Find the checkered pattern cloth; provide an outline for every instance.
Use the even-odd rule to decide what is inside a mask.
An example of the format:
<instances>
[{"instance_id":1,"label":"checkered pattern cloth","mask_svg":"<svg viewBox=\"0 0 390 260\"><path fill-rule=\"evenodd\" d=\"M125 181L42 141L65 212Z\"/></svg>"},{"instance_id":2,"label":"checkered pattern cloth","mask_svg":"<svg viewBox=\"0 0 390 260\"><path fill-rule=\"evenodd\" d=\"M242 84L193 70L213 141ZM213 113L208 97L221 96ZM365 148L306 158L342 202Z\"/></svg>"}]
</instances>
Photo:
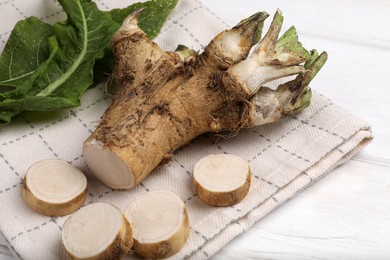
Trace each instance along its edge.
<instances>
[{"instance_id":1,"label":"checkered pattern cloth","mask_svg":"<svg viewBox=\"0 0 390 260\"><path fill-rule=\"evenodd\" d=\"M102 85L86 92L82 99L82 105L73 109L49 113L24 113L16 118L10 125L0 127L0 229L15 256L24 259L58 259L60 255L60 243L61 229L66 217L48 217L35 213L24 204L20 195L21 184L26 171L31 164L40 160L50 158L60 158L66 160L86 174L89 182L88 196L85 205L100 201L114 204L123 210L131 201L149 190L164 189L177 193L187 206L191 225L190 237L184 248L171 258L181 259L187 257L198 259L210 257L232 239L249 228L268 213L288 200L352 156L372 139L369 125L341 108L325 97L314 92L311 106L297 115L287 117L277 123L244 130L234 137L227 139L219 138L211 134L203 135L176 152L169 164L161 166L139 185L130 191L115 191L103 185L90 174L81 154L83 142L95 128L101 116L111 101L110 97L105 96ZM231 207L218 208L209 206L200 201L195 192L191 180L193 165L206 154L227 153L240 156L249 162L253 175L253 179L249 193L243 201ZM180 43L200 50L219 32L228 26L198 1L182 0L167 21L161 33L156 40L163 49L172 50ZM65 19L66 16L57 2L48 0L0 0L0 49L2 49L15 23L20 20L32 15L39 17L47 23ZM118 0L96 0L101 10L128 5L132 1ZM312 86L315 89L315 80Z\"/></svg>"}]
</instances>

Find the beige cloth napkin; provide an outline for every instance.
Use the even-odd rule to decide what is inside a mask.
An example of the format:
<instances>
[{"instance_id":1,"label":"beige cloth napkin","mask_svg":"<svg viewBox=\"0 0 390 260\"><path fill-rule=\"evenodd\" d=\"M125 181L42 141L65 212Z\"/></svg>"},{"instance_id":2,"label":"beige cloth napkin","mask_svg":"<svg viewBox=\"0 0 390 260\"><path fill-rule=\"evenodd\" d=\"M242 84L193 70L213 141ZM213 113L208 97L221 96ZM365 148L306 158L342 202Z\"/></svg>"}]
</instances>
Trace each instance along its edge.
<instances>
[{"instance_id":1,"label":"beige cloth napkin","mask_svg":"<svg viewBox=\"0 0 390 260\"><path fill-rule=\"evenodd\" d=\"M140 185L129 191L113 191L100 183L90 175L81 155L82 143L94 129L100 117L111 100L105 96L101 86L87 92L84 96L80 107L60 112L41 114L25 113L9 125L0 128L0 230L17 257L24 259L58 259L60 255L60 242L61 228L66 217L51 218L40 215L29 209L23 202L20 195L21 182L28 167L38 160L55 157L67 160L87 174L89 182L89 194L85 205L99 201L110 202L123 210L128 203L148 190L165 189L170 190L178 194L188 207L191 229L189 240L183 249L172 258L179 259L186 257L201 259L210 257L236 236L246 230L257 221L337 166L346 161L372 139L369 125L339 107L326 98L315 92L311 106L301 113L284 119L278 123L241 131L238 136L228 139L219 138L211 134L201 136L177 152L169 164L160 167ZM192 169L196 161L207 154L228 153L238 155L249 161L253 174L253 181L248 196L240 203L231 207L217 208L206 205L200 201L194 192L191 180ZM179 42L199 50L217 33L226 28L225 24L204 6L196 1L182 0L167 22L162 32L156 40L165 49L173 50ZM48 21L63 19L65 15L54 1L37 0L33 1L14 1L0 0L2 28L0 34L2 41L6 40L15 21L26 16L34 15ZM109 9L128 4L132 1L97 0L101 8ZM315 79L311 88L315 89Z\"/></svg>"}]
</instances>

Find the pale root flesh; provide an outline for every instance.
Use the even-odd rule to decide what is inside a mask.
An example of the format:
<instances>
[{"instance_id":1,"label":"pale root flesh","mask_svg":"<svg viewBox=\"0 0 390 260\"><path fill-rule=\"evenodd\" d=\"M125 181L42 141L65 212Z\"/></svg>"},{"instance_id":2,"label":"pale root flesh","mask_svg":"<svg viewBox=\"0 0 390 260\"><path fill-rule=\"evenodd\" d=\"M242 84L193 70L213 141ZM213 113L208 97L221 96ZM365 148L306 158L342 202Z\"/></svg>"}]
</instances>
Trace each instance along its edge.
<instances>
[{"instance_id":1,"label":"pale root flesh","mask_svg":"<svg viewBox=\"0 0 390 260\"><path fill-rule=\"evenodd\" d=\"M240 157L228 154L215 154L204 157L195 164L193 172L193 181L199 198L206 203L213 206L231 206L241 201L247 194L249 190L251 181L251 173L248 163Z\"/></svg>"},{"instance_id":2,"label":"pale root flesh","mask_svg":"<svg viewBox=\"0 0 390 260\"><path fill-rule=\"evenodd\" d=\"M134 178L133 174L131 170L125 162L121 159L117 153L106 148L103 143L95 139L91 139L86 141L83 148L83 152L86 163L97 178L108 186L114 189L129 189L134 186Z\"/></svg>"},{"instance_id":3,"label":"pale root flesh","mask_svg":"<svg viewBox=\"0 0 390 260\"><path fill-rule=\"evenodd\" d=\"M118 208L108 203L96 203L82 208L67 218L63 226L62 233L62 243L67 253L68 258L73 259L120 259L124 256L129 253L133 244L132 231L131 225Z\"/></svg>"},{"instance_id":4,"label":"pale root flesh","mask_svg":"<svg viewBox=\"0 0 390 260\"><path fill-rule=\"evenodd\" d=\"M23 199L28 206L35 211L41 214L49 216L61 216L69 214L80 208L85 200L87 195L87 180L83 173L66 161L58 159L45 159L34 164L27 170L21 190L21 194Z\"/></svg>"},{"instance_id":5,"label":"pale root flesh","mask_svg":"<svg viewBox=\"0 0 390 260\"><path fill-rule=\"evenodd\" d=\"M177 253L183 247L187 240L189 235L190 225L185 205L177 195L169 191L163 190L149 191L128 205L124 213L126 217L133 225L134 243L134 249L139 255L145 258L152 258L152 259L169 257Z\"/></svg>"}]
</instances>

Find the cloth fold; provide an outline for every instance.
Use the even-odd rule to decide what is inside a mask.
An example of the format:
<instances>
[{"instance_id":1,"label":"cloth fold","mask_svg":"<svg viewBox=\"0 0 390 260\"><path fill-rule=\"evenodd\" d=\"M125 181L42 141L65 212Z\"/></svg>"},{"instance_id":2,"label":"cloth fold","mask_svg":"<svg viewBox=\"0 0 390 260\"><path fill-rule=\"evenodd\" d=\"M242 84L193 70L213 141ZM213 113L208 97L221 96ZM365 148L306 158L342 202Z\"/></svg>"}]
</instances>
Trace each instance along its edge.
<instances>
[{"instance_id":1,"label":"cloth fold","mask_svg":"<svg viewBox=\"0 0 390 260\"><path fill-rule=\"evenodd\" d=\"M84 162L81 152L83 142L94 129L101 116L112 100L104 94L104 86L99 86L86 92L82 99L81 106L73 109L50 113L25 113L17 118L9 125L0 127L0 230L16 257L23 259L59 259L61 252L61 229L66 217L46 217L33 212L24 204L20 195L20 188L25 172L32 163L42 159L57 157L66 160L84 172L88 176L89 188L86 205L100 201L111 203L123 210L131 201L149 190L164 189L170 190L178 194L187 205L191 226L190 238L184 248L171 258L178 259L189 257L201 259L210 257L232 239L249 228L268 213L275 209L333 169L349 159L373 138L369 125L314 91L311 105L301 113L284 118L280 122L250 129L243 130L235 137L226 139L210 134L202 135L189 144L177 151L169 164L161 166L157 169L137 187L129 191L114 191L105 186L91 176ZM200 201L196 195L191 179L192 169L197 160L207 155L217 153L228 153L240 156L249 162L253 175L251 188L246 198L241 202L231 207L217 208L209 206ZM161 33L155 40L163 49L174 50L179 43L200 51L217 33L227 28L226 24L199 2L182 0L167 21ZM26 16L34 15L43 19L53 21L65 17L58 5L52 4L46 8L27 8L31 6L46 6L44 0L28 1L10 1L0 0L1 7L11 7ZM127 5L133 1L117 1L99 0L98 4L104 10ZM0 37L5 40L14 25L8 24L9 28L3 28ZM2 13L1 21L13 21L11 13ZM315 89L315 79L311 86Z\"/></svg>"}]
</instances>

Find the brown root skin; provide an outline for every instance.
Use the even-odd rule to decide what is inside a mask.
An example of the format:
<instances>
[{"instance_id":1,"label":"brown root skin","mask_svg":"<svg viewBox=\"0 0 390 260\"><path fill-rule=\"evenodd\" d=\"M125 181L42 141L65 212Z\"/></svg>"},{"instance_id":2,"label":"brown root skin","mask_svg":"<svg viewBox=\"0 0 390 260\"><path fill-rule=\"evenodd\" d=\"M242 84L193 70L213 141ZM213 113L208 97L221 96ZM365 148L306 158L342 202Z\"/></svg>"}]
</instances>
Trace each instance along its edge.
<instances>
[{"instance_id":1,"label":"brown root skin","mask_svg":"<svg viewBox=\"0 0 390 260\"><path fill-rule=\"evenodd\" d=\"M139 243L135 238L134 241L134 248L138 255L142 256L143 258L152 259L156 259L167 258L179 252L186 242L189 236L190 230L190 225L188 216L187 211L184 211L184 223L176 233L170 238L166 240L157 243L143 244Z\"/></svg>"},{"instance_id":2,"label":"brown root skin","mask_svg":"<svg viewBox=\"0 0 390 260\"><path fill-rule=\"evenodd\" d=\"M249 174L244 185L235 190L227 192L211 192L205 189L194 179L193 180L198 197L204 202L209 205L219 207L225 207L234 205L238 203L244 199L248 192L250 187L251 179L251 174Z\"/></svg>"},{"instance_id":3,"label":"brown root skin","mask_svg":"<svg viewBox=\"0 0 390 260\"><path fill-rule=\"evenodd\" d=\"M113 260L122 258L130 252L134 243L133 239L132 228L128 220L124 217L123 216L123 220L125 224L125 228L123 228L107 251L102 254L101 259L111 259Z\"/></svg>"},{"instance_id":4,"label":"brown root skin","mask_svg":"<svg viewBox=\"0 0 390 260\"><path fill-rule=\"evenodd\" d=\"M55 217L53 216L64 216L70 214L74 212L80 208L84 202L87 196L87 188L79 195L71 201L67 203L58 203L56 204L52 203L48 203L37 198L33 195L27 186L25 178L24 182L21 188L21 195L25 203L33 210L43 215Z\"/></svg>"},{"instance_id":5,"label":"brown root skin","mask_svg":"<svg viewBox=\"0 0 390 260\"><path fill-rule=\"evenodd\" d=\"M222 207L231 206L241 201L247 194L249 190L251 182L251 173L249 165L247 162L238 156L227 154L210 154L199 160L194 166L192 178L198 197L204 202L209 205Z\"/></svg>"}]
</instances>

